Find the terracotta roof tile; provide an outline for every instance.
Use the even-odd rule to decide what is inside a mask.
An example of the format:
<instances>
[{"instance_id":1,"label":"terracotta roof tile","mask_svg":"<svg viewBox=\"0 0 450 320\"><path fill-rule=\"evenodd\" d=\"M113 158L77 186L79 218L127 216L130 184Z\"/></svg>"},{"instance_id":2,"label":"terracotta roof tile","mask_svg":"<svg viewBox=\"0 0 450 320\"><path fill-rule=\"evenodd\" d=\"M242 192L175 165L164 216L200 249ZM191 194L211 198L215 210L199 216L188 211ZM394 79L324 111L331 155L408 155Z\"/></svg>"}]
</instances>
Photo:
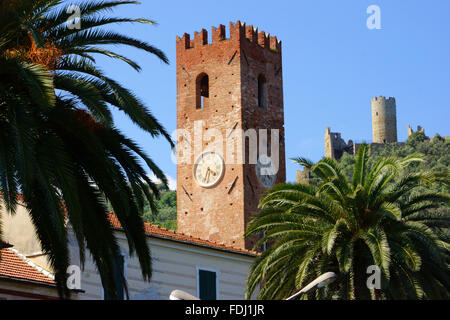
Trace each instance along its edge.
<instances>
[{"instance_id":1,"label":"terracotta roof tile","mask_svg":"<svg viewBox=\"0 0 450 320\"><path fill-rule=\"evenodd\" d=\"M260 252L229 246L223 244L208 240L203 239L186 234L177 232L173 230L168 230L160 226L147 223L144 223L145 230L147 235L169 239L207 247L214 249L223 250L247 255L256 256L260 254ZM119 221L116 216L113 212L109 212L108 215L110 221L113 228L122 229ZM23 197L21 194L19 197L19 201L23 201ZM66 217L68 212L65 212Z\"/></svg>"},{"instance_id":2,"label":"terracotta roof tile","mask_svg":"<svg viewBox=\"0 0 450 320\"><path fill-rule=\"evenodd\" d=\"M5 248L0 250L0 278L8 278L18 280L25 280L39 282L46 284L55 285L55 282L52 275L41 268L37 267L31 262L26 260L26 258L18 253L17 250L10 248Z\"/></svg>"},{"instance_id":3,"label":"terracotta roof tile","mask_svg":"<svg viewBox=\"0 0 450 320\"><path fill-rule=\"evenodd\" d=\"M243 254L255 256L259 254L258 252L239 248L225 245L225 244L203 239L182 233L177 232L173 230L168 230L162 227L148 223L144 223L145 232L148 236L152 236L164 238L188 243L216 249L228 251ZM113 228L122 229L121 225L117 217L113 212L109 212L108 217Z\"/></svg>"}]
</instances>

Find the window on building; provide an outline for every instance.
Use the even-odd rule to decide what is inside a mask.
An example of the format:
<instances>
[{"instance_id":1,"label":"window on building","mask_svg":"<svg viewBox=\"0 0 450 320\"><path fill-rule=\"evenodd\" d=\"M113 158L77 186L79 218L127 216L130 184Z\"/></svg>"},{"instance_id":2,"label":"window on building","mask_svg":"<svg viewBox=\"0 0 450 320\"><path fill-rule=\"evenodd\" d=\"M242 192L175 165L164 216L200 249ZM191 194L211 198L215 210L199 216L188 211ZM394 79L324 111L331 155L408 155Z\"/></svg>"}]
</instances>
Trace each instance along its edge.
<instances>
[{"instance_id":1,"label":"window on building","mask_svg":"<svg viewBox=\"0 0 450 320\"><path fill-rule=\"evenodd\" d=\"M266 250L267 248L267 244L264 242L259 248L260 251L262 252ZM259 236L259 240L261 240L265 235L265 233L264 232L260 232Z\"/></svg>"},{"instance_id":2,"label":"window on building","mask_svg":"<svg viewBox=\"0 0 450 320\"><path fill-rule=\"evenodd\" d=\"M267 109L267 89L266 80L263 74L258 77L258 105L260 108Z\"/></svg>"},{"instance_id":3,"label":"window on building","mask_svg":"<svg viewBox=\"0 0 450 320\"><path fill-rule=\"evenodd\" d=\"M118 292L116 300L124 300L124 292L125 288L124 283L124 256L120 255L114 262L114 278L116 285L117 292ZM113 298L108 295L107 292L104 292L104 299L107 300L112 300Z\"/></svg>"},{"instance_id":4,"label":"window on building","mask_svg":"<svg viewBox=\"0 0 450 320\"><path fill-rule=\"evenodd\" d=\"M196 105L197 109L202 109L208 106L209 92L209 78L207 74L203 73L198 76L196 83Z\"/></svg>"},{"instance_id":5,"label":"window on building","mask_svg":"<svg viewBox=\"0 0 450 320\"><path fill-rule=\"evenodd\" d=\"M217 276L216 272L212 271L205 270L199 269L198 272L198 280L199 294L199 298L202 300L217 300Z\"/></svg>"}]
</instances>

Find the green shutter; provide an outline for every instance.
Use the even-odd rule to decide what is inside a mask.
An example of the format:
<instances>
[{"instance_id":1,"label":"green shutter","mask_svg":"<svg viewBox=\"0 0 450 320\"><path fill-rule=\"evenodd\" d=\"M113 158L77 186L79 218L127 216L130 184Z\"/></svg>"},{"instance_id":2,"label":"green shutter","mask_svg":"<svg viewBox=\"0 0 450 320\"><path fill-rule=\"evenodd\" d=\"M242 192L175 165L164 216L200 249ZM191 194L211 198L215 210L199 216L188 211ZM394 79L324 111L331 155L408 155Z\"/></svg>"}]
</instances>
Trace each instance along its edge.
<instances>
[{"instance_id":1,"label":"green shutter","mask_svg":"<svg viewBox=\"0 0 450 320\"><path fill-rule=\"evenodd\" d=\"M125 257L121 256L116 260L115 267L115 281L117 289L118 294L117 295L117 300L124 300L124 285L123 281L124 273L124 258Z\"/></svg>"},{"instance_id":2,"label":"green shutter","mask_svg":"<svg viewBox=\"0 0 450 320\"><path fill-rule=\"evenodd\" d=\"M119 256L114 262L114 278L118 294L116 300L124 300L124 285L123 281L124 271L124 258L123 256ZM105 291L104 298L106 300L111 300L112 298L108 296L106 292Z\"/></svg>"},{"instance_id":3,"label":"green shutter","mask_svg":"<svg viewBox=\"0 0 450 320\"><path fill-rule=\"evenodd\" d=\"M203 270L199 270L199 298L202 300L216 300L217 298L216 291L217 293L216 280L216 273L214 272Z\"/></svg>"}]
</instances>

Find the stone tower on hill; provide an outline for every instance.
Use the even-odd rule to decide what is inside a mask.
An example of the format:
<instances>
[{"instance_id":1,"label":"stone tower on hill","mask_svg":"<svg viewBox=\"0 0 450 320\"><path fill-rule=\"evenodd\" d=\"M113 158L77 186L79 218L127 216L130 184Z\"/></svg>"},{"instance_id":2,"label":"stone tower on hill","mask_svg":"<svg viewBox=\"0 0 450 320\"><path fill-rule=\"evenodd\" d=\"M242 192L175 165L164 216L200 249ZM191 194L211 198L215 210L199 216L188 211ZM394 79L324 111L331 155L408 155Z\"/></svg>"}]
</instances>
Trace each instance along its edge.
<instances>
[{"instance_id":1,"label":"stone tower on hill","mask_svg":"<svg viewBox=\"0 0 450 320\"><path fill-rule=\"evenodd\" d=\"M230 24L228 39L224 25L212 29L212 42L208 44L208 35L205 29L195 33L194 40L187 34L177 38L177 109L178 149L177 180L177 213L178 231L207 240L247 249L253 248L256 239L243 239L248 222L257 210L260 197L271 185L285 181L284 117L282 71L281 42L275 37L239 22ZM267 160L250 160L248 149L251 137L246 134L250 132L257 132L258 151L262 144L267 146L273 161L275 152L280 162L275 174L260 173L261 164ZM228 144L232 139L233 151L230 153L238 158L240 151L243 161L228 161ZM194 131L202 126L203 137L198 144L202 152L196 153L195 140L201 136ZM181 152L193 146L193 151L188 157L188 161L180 162ZM216 138L207 140L206 136L214 133ZM267 131L267 138L262 137L260 131ZM271 135L275 131L280 134L275 138ZM275 142L276 146L276 153L272 148ZM180 135L180 131L186 132L184 136Z\"/></svg>"},{"instance_id":2,"label":"stone tower on hill","mask_svg":"<svg viewBox=\"0 0 450 320\"><path fill-rule=\"evenodd\" d=\"M392 97L386 98L382 96L375 97L371 100L372 108L372 125L373 143L393 143L397 142L397 128L396 107L396 103L395 98Z\"/></svg>"},{"instance_id":3,"label":"stone tower on hill","mask_svg":"<svg viewBox=\"0 0 450 320\"><path fill-rule=\"evenodd\" d=\"M371 98L372 120L372 128L373 140L371 144L372 147L382 146L383 144L390 143L396 143L397 139L396 101L394 97L386 98L382 96ZM351 140L346 141L341 137L341 133L337 132L331 132L331 130L328 126L325 133L325 156L339 160L345 152L352 155L356 155L362 142L355 142ZM411 131L409 127L408 132Z\"/></svg>"}]
</instances>

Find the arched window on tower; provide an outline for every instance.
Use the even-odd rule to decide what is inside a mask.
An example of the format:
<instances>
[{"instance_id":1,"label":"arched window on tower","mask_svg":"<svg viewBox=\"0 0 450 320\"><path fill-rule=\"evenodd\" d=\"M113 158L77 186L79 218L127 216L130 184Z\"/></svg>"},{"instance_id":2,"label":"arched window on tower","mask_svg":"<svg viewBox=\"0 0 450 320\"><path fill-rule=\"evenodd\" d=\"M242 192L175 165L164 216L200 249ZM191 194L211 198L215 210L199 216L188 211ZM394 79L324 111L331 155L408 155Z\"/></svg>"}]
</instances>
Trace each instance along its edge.
<instances>
[{"instance_id":1,"label":"arched window on tower","mask_svg":"<svg viewBox=\"0 0 450 320\"><path fill-rule=\"evenodd\" d=\"M209 78L207 74L203 73L197 77L196 84L196 108L198 109L202 109L208 106L209 94Z\"/></svg>"},{"instance_id":2,"label":"arched window on tower","mask_svg":"<svg viewBox=\"0 0 450 320\"><path fill-rule=\"evenodd\" d=\"M267 109L267 91L266 80L264 76L265 75L260 74L258 78L258 105L260 108Z\"/></svg>"}]
</instances>

